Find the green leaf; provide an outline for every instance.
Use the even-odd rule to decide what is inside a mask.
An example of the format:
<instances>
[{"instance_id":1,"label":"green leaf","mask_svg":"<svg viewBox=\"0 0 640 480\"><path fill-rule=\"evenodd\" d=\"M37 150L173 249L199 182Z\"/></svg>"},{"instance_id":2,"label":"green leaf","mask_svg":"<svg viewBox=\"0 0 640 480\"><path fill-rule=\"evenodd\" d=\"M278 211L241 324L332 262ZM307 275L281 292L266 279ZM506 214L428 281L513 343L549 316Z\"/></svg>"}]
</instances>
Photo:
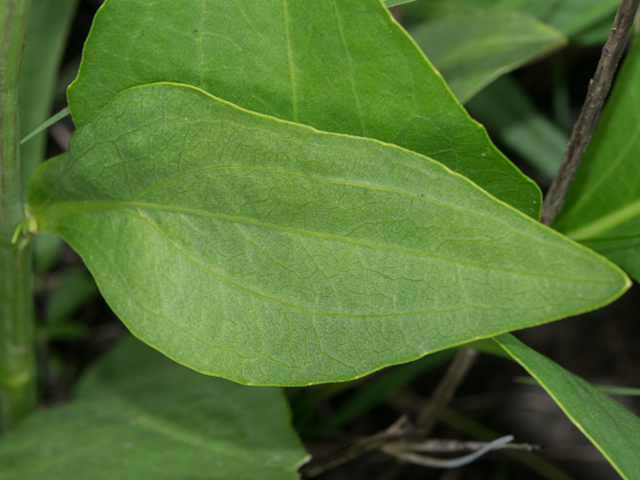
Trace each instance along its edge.
<instances>
[{"instance_id":1,"label":"green leaf","mask_svg":"<svg viewBox=\"0 0 640 480\"><path fill-rule=\"evenodd\" d=\"M413 2L414 0L384 0L383 2L385 6L389 8L395 6L401 5Z\"/></svg>"},{"instance_id":2,"label":"green leaf","mask_svg":"<svg viewBox=\"0 0 640 480\"><path fill-rule=\"evenodd\" d=\"M616 11L620 0L425 0L411 4L407 8L407 14L421 16L425 18L437 18L477 10L486 10L490 12L518 12L530 14L568 36L573 36L593 27Z\"/></svg>"},{"instance_id":3,"label":"green leaf","mask_svg":"<svg viewBox=\"0 0 640 480\"><path fill-rule=\"evenodd\" d=\"M609 36L617 12L614 8L610 14L591 26L587 29L572 37L572 42L582 45L588 46L604 44ZM629 33L629 41L632 41L635 35L635 28L632 28Z\"/></svg>"},{"instance_id":4,"label":"green leaf","mask_svg":"<svg viewBox=\"0 0 640 480\"><path fill-rule=\"evenodd\" d=\"M578 34L572 37L572 42L582 45L589 46L601 44L605 43L611 31L611 28L614 22L616 12L612 11L610 15L603 18Z\"/></svg>"},{"instance_id":5,"label":"green leaf","mask_svg":"<svg viewBox=\"0 0 640 480\"><path fill-rule=\"evenodd\" d=\"M69 479L100 480L114 479L145 480L205 479L244 480L254 478L280 480L297 479L296 467L306 455L290 424L288 407L280 389L244 387L224 380L201 375L178 365L132 338L127 338L103 359L80 384L75 400L32 415L0 441L0 480L65 480Z\"/></svg>"},{"instance_id":6,"label":"green leaf","mask_svg":"<svg viewBox=\"0 0 640 480\"><path fill-rule=\"evenodd\" d=\"M638 166L638 153L640 146L640 36L635 41L619 74L615 86L592 139L586 151L581 165L567 195L564 206L555 223L554 228L604 255L627 270L636 280L640 280L640 170Z\"/></svg>"},{"instance_id":7,"label":"green leaf","mask_svg":"<svg viewBox=\"0 0 640 480\"><path fill-rule=\"evenodd\" d=\"M563 34L540 22L530 15L517 13L473 11L465 14L448 16L440 19L428 21L408 31L429 59L440 72L456 97L464 103L498 77L525 64L535 58L564 45L567 41Z\"/></svg>"},{"instance_id":8,"label":"green leaf","mask_svg":"<svg viewBox=\"0 0 640 480\"><path fill-rule=\"evenodd\" d=\"M166 83L134 88L124 92L75 133L70 153L47 163L36 172L29 193L40 230L58 233L82 256L108 303L134 333L172 358L195 369L246 383L296 385L352 379L387 365L414 360L427 353L496 334L568 316L609 303L628 288L628 278L615 266L490 196L472 182L424 156L374 140L322 132L241 109L193 87Z\"/></svg>"},{"instance_id":9,"label":"green leaf","mask_svg":"<svg viewBox=\"0 0 640 480\"><path fill-rule=\"evenodd\" d=\"M336 0L317 2L294 0L240 0L236 1L204 0L194 9L192 0L108 0L97 15L86 45L78 80L69 88L69 103L75 124L81 126L100 111L117 93L134 86L166 81L192 85L246 109L331 132L368 137L395 144L431 157L466 176L493 195L537 219L541 199L538 187L494 148L483 128L469 117L408 35L401 28L379 0Z\"/></svg>"},{"instance_id":10,"label":"green leaf","mask_svg":"<svg viewBox=\"0 0 640 480\"><path fill-rule=\"evenodd\" d=\"M50 116L52 107L58 72L69 29L79 0L32 0L29 14L27 34L20 78L20 111L21 131L23 137L39 126ZM37 167L44 159L47 135L42 133L21 147L21 170L25 192L30 178Z\"/></svg>"},{"instance_id":11,"label":"green leaf","mask_svg":"<svg viewBox=\"0 0 640 480\"><path fill-rule=\"evenodd\" d=\"M616 402L577 376L567 371L549 359L531 349L509 334L497 337L495 341L501 346L538 381L571 420L603 454L621 476L626 479L637 479L640 469L640 419Z\"/></svg>"},{"instance_id":12,"label":"green leaf","mask_svg":"<svg viewBox=\"0 0 640 480\"><path fill-rule=\"evenodd\" d=\"M517 82L507 75L497 80L475 96L466 106L469 111L475 118L486 126L490 132L506 146L547 176L552 179L560 164L568 142L568 137L564 131L542 114L523 90L518 86Z\"/></svg>"},{"instance_id":13,"label":"green leaf","mask_svg":"<svg viewBox=\"0 0 640 480\"><path fill-rule=\"evenodd\" d=\"M613 395L626 396L640 396L640 388L635 388L623 387L608 385L601 385L593 384L592 386L601 392L606 393ZM540 385L535 379L528 377L517 377L513 380L520 383L535 385Z\"/></svg>"}]
</instances>

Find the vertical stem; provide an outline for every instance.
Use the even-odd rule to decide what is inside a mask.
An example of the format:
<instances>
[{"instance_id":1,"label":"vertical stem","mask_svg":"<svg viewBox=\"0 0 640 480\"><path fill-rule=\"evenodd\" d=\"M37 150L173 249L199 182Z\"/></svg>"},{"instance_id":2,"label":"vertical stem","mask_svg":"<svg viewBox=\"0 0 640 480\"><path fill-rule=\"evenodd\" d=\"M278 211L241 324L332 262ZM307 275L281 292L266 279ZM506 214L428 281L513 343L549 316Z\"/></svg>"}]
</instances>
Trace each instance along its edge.
<instances>
[{"instance_id":1,"label":"vertical stem","mask_svg":"<svg viewBox=\"0 0 640 480\"><path fill-rule=\"evenodd\" d=\"M599 120L606 99L610 91L619 62L626 48L629 33L640 4L640 0L622 0L609 36L604 47L594 76L589 85L587 96L579 117L573 129L568 146L559 169L547 194L542 205L540 222L551 227L555 218L562 208L565 196L576 172L582 160L583 155Z\"/></svg>"},{"instance_id":2,"label":"vertical stem","mask_svg":"<svg viewBox=\"0 0 640 480\"><path fill-rule=\"evenodd\" d=\"M12 244L13 235L23 219L23 213L19 155L18 80L30 0L0 0L0 432L6 431L31 410L36 402L36 384L33 324L33 293L30 249L26 238Z\"/></svg>"},{"instance_id":3,"label":"vertical stem","mask_svg":"<svg viewBox=\"0 0 640 480\"><path fill-rule=\"evenodd\" d=\"M427 439L439 419L442 413L446 408L478 356L479 352L471 348L462 348L458 353L449 367L445 375L439 383L428 404L418 417L418 424L421 429L421 434Z\"/></svg>"}]
</instances>

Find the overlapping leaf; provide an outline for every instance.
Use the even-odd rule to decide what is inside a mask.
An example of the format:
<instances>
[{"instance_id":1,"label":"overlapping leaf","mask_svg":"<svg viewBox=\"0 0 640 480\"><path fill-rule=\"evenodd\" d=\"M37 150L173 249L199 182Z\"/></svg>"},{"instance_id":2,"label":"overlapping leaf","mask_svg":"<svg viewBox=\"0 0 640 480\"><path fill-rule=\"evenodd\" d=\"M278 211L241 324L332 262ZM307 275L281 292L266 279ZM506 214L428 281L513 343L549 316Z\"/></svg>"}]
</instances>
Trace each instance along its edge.
<instances>
[{"instance_id":1,"label":"overlapping leaf","mask_svg":"<svg viewBox=\"0 0 640 480\"><path fill-rule=\"evenodd\" d=\"M535 167L549 178L553 178L558 169L569 140L567 134L538 110L527 94L514 79L508 76L504 76L491 84L472 99L466 106L470 113L483 124L505 145Z\"/></svg>"},{"instance_id":2,"label":"overlapping leaf","mask_svg":"<svg viewBox=\"0 0 640 480\"><path fill-rule=\"evenodd\" d=\"M529 372L552 397L576 426L581 430L602 453L624 479L637 479L640 469L640 419L621 405L580 378L564 369L552 361L531 349L509 334L497 337L495 341Z\"/></svg>"},{"instance_id":3,"label":"overlapping leaf","mask_svg":"<svg viewBox=\"0 0 640 480\"><path fill-rule=\"evenodd\" d=\"M518 12L531 14L550 26L559 30L568 36L574 36L597 25L613 13L619 4L619 0L429 0L412 3L406 7L413 14L421 15L427 18L435 18L463 13L475 10L486 10L490 12Z\"/></svg>"},{"instance_id":4,"label":"overlapping leaf","mask_svg":"<svg viewBox=\"0 0 640 480\"><path fill-rule=\"evenodd\" d=\"M626 269L636 280L640 280L640 62L640 36L635 41L620 72L610 98L578 172L568 192L564 206L554 225L556 229L606 256Z\"/></svg>"},{"instance_id":5,"label":"overlapping leaf","mask_svg":"<svg viewBox=\"0 0 640 480\"><path fill-rule=\"evenodd\" d=\"M177 84L157 84L126 90L76 132L70 154L47 163L37 172L31 186L32 205L40 230L59 233L81 254L110 305L133 332L174 359L197 370L252 384L299 384L350 379L387 365L407 361L443 348L592 309L617 298L629 285L625 276L610 263L498 201L465 178L416 153L369 139L326 133L243 110L195 88Z\"/></svg>"},{"instance_id":6,"label":"overlapping leaf","mask_svg":"<svg viewBox=\"0 0 640 480\"><path fill-rule=\"evenodd\" d=\"M79 77L69 90L69 105L76 125L84 124L120 92L130 87L163 81L190 84L246 109L327 131L369 137L395 144L431 157L464 175L498 198L537 219L540 203L540 192L536 185L517 170L490 142L483 128L471 120L407 34L397 25L379 0L335 0L316 2L301 0L241 0L235 1L205 0L194 6L193 0L108 0L97 15L86 45Z\"/></svg>"},{"instance_id":7,"label":"overlapping leaf","mask_svg":"<svg viewBox=\"0 0 640 480\"><path fill-rule=\"evenodd\" d=\"M471 11L464 14L453 15L423 23L409 30L410 34L426 55L443 76L452 91L461 102L465 103L479 91L500 76L528 62L565 44L567 40L560 32L540 22L531 15L518 13L495 11Z\"/></svg>"},{"instance_id":8,"label":"overlapping leaf","mask_svg":"<svg viewBox=\"0 0 640 480\"><path fill-rule=\"evenodd\" d=\"M0 441L0 480L108 480L117 479L138 480L213 479L230 480L262 479L269 480L293 480L299 478L295 467L305 458L305 453L290 424L288 406L280 389L244 387L224 380L204 376L178 365L132 338L127 338L82 380L75 400L32 416Z\"/></svg>"}]
</instances>

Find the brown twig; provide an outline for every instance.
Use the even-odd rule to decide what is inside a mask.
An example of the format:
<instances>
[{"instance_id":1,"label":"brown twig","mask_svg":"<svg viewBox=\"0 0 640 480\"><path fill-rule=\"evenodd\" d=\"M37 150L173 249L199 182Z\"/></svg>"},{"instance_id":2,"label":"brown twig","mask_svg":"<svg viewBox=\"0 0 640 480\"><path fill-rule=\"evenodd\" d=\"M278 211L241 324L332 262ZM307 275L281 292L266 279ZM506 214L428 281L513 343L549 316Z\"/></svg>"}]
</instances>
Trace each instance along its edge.
<instances>
[{"instance_id":1,"label":"brown twig","mask_svg":"<svg viewBox=\"0 0 640 480\"><path fill-rule=\"evenodd\" d=\"M431 432L442 412L447 406L453 397L457 389L465 377L478 355L476 350L468 348L463 348L457 354L443 378L440 382L426 407L420 414L418 418L418 425L424 438L427 438Z\"/></svg>"},{"instance_id":2,"label":"brown twig","mask_svg":"<svg viewBox=\"0 0 640 480\"><path fill-rule=\"evenodd\" d=\"M491 442L485 442L471 453L459 458L449 459L445 459L426 456L405 448L397 448L392 445L382 447L382 451L398 459L403 460L418 465L434 468L446 469L457 468L467 465L473 462L490 451L501 448L510 443L514 438L511 434L494 440Z\"/></svg>"},{"instance_id":3,"label":"brown twig","mask_svg":"<svg viewBox=\"0 0 640 480\"><path fill-rule=\"evenodd\" d=\"M386 454L407 462L435 468L456 468L472 462L489 451L502 449L532 451L541 448L537 445L509 443L514 439L511 435L499 438L489 442L465 442L454 440L431 439L426 441L414 439L421 433L419 429L412 427L404 416L384 431L356 442L347 448L335 454L305 465L299 470L304 478L313 478L375 450L380 450ZM436 458L423 455L423 453L455 453L472 451L472 453L459 458L449 459Z\"/></svg>"},{"instance_id":4,"label":"brown twig","mask_svg":"<svg viewBox=\"0 0 640 480\"><path fill-rule=\"evenodd\" d=\"M354 443L347 448L336 453L320 459L317 461L312 461L301 468L300 473L303 478L314 478L326 472L351 461L361 456L378 449L388 442L398 440L408 433L412 428L408 425L406 416L403 416L387 429L371 436L362 439Z\"/></svg>"},{"instance_id":5,"label":"brown twig","mask_svg":"<svg viewBox=\"0 0 640 480\"><path fill-rule=\"evenodd\" d=\"M585 150L591 138L600 117L606 99L610 90L617 67L627 45L628 35L636 14L640 0L622 0L609 36L603 48L596 72L590 83L587 95L580 115L573 129L569 144L563 158L562 162L543 203L541 213L541 223L550 226L561 209L569 186L581 162Z\"/></svg>"},{"instance_id":6,"label":"brown twig","mask_svg":"<svg viewBox=\"0 0 640 480\"><path fill-rule=\"evenodd\" d=\"M412 441L400 440L385 445L384 450L388 449L408 451L422 453L452 453L479 450L491 442L483 441L465 441L446 439L431 439L424 441ZM540 445L524 443L506 443L496 447L493 450L505 449L531 451L540 450Z\"/></svg>"},{"instance_id":7,"label":"brown twig","mask_svg":"<svg viewBox=\"0 0 640 480\"><path fill-rule=\"evenodd\" d=\"M365 438L354 443L347 448L327 457L312 462L301 468L300 472L304 478L313 478L321 474L358 458L368 453L399 441L419 438L425 440L444 409L450 401L459 385L479 353L473 349L466 348L459 351L437 388L429 402L419 418L419 427L415 428L408 424L405 417L401 418L386 430Z\"/></svg>"}]
</instances>

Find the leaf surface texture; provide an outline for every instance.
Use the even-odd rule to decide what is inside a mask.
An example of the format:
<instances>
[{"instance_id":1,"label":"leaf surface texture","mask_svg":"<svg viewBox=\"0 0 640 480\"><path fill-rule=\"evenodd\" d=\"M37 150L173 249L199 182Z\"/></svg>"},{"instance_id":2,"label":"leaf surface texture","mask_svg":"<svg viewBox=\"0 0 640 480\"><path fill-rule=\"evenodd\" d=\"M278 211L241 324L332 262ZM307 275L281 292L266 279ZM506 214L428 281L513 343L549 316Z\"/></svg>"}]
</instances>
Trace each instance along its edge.
<instances>
[{"instance_id":1,"label":"leaf surface texture","mask_svg":"<svg viewBox=\"0 0 640 480\"><path fill-rule=\"evenodd\" d=\"M201 371L246 383L295 385L351 379L390 364L413 360L429 352L593 309L618 297L628 286L628 280L617 267L487 194L470 181L427 157L379 141L323 132L244 110L195 88L176 84L155 84L125 91L75 133L70 153L47 163L36 172L30 191L32 209L42 230L60 234L83 258L112 308L134 333L179 362Z\"/></svg>"},{"instance_id":2,"label":"leaf surface texture","mask_svg":"<svg viewBox=\"0 0 640 480\"><path fill-rule=\"evenodd\" d=\"M120 92L134 86L166 81L192 85L249 110L306 125L325 131L368 137L395 144L433 158L469 178L490 193L533 217L538 218L541 199L540 190L493 146L484 129L470 118L411 39L394 20L379 0L333 0L318 2L302 0L240 0L236 1L204 0L196 4L191 0L108 0L97 15L85 48L78 78L69 90L69 103L76 126L84 124Z\"/></svg>"}]
</instances>

